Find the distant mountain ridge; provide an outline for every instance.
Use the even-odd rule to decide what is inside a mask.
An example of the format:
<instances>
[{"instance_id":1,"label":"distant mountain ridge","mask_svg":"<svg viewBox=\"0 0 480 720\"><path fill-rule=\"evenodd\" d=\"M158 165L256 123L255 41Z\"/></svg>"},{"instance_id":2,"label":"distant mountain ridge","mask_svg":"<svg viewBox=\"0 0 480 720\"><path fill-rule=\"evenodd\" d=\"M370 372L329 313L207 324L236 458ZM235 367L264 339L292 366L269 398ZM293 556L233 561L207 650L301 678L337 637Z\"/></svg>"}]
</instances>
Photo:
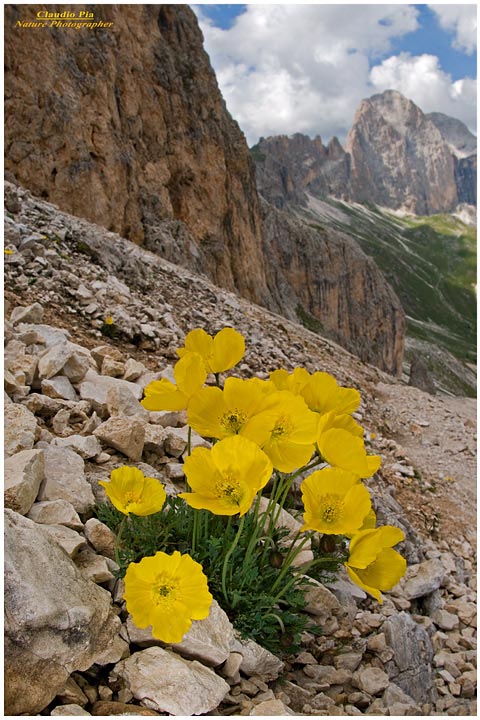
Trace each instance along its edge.
<instances>
[{"instance_id":1,"label":"distant mountain ridge","mask_svg":"<svg viewBox=\"0 0 480 720\"><path fill-rule=\"evenodd\" d=\"M393 89L361 101L343 149L335 137L325 147L319 137L312 139L300 134L262 138L251 152L257 166L257 185L262 195L279 208L293 201L304 205L306 192L320 198L332 197L353 202L370 203L392 209L402 209L415 214L424 215L453 211L461 203L476 205L476 139L461 122L440 113L425 114L412 102Z\"/></svg>"}]
</instances>

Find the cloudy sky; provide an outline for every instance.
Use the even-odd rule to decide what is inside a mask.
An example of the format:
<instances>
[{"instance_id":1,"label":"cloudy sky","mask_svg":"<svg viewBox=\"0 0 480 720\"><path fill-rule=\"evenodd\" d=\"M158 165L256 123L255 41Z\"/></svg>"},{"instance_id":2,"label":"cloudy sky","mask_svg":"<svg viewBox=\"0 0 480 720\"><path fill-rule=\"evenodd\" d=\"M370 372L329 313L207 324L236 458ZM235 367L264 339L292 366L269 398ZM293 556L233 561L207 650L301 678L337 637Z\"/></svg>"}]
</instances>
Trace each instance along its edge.
<instances>
[{"instance_id":1,"label":"cloudy sky","mask_svg":"<svg viewBox=\"0 0 480 720\"><path fill-rule=\"evenodd\" d=\"M442 112L461 119L476 135L476 4L391 5L326 3L320 4L210 4L192 5L198 17L205 39L205 44L229 110L244 131L251 146L262 136L300 132L311 136L320 135L325 143L335 134L343 143L361 99L388 89L396 89L413 101L425 112Z\"/></svg>"}]
</instances>

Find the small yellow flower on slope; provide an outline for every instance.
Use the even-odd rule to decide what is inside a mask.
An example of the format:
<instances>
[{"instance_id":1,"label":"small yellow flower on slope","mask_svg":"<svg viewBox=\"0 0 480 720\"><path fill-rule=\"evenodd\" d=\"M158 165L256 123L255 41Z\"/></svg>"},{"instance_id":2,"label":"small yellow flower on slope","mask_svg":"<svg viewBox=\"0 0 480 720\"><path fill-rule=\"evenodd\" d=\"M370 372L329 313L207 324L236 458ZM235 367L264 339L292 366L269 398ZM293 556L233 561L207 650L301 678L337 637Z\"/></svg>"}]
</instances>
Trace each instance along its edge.
<instances>
[{"instance_id":1,"label":"small yellow flower on slope","mask_svg":"<svg viewBox=\"0 0 480 720\"><path fill-rule=\"evenodd\" d=\"M202 329L197 329L193 330L186 335L184 347L177 350L177 354L181 357L187 352L194 352L199 354L203 359L207 372L216 373L223 372L232 368L240 361L245 352L245 342L243 336L232 328L223 328L213 338Z\"/></svg>"},{"instance_id":2,"label":"small yellow flower on slope","mask_svg":"<svg viewBox=\"0 0 480 720\"><path fill-rule=\"evenodd\" d=\"M139 516L150 515L160 511L166 499L166 494L162 484L156 479L144 476L140 469L133 467L125 466L111 471L110 482L100 480L99 484L104 487L107 495L114 506L125 515L133 514Z\"/></svg>"},{"instance_id":3,"label":"small yellow flower on slope","mask_svg":"<svg viewBox=\"0 0 480 720\"><path fill-rule=\"evenodd\" d=\"M305 509L303 530L315 530L324 534L337 534L348 535L356 532L361 528L371 509L371 502L369 492L359 481L358 476L346 471L335 468L325 468L311 474L301 483L302 497Z\"/></svg>"},{"instance_id":4,"label":"small yellow flower on slope","mask_svg":"<svg viewBox=\"0 0 480 720\"><path fill-rule=\"evenodd\" d=\"M262 444L262 448L271 460L274 467L282 472L290 472L308 463L314 451L314 444L317 433L318 416L309 410L302 398L287 391L279 391L268 396L265 401L265 409L271 408L275 415L275 420L268 439L266 443ZM246 433L247 437L255 438Z\"/></svg>"},{"instance_id":5,"label":"small yellow flower on slope","mask_svg":"<svg viewBox=\"0 0 480 720\"><path fill-rule=\"evenodd\" d=\"M394 587L404 574L406 569L406 560L392 547L405 539L404 533L398 528L391 526L384 526L379 528L364 530L354 535L350 543L350 551L349 560L345 563L349 576L353 582L382 603L381 591L387 591Z\"/></svg>"},{"instance_id":6,"label":"small yellow flower on slope","mask_svg":"<svg viewBox=\"0 0 480 720\"><path fill-rule=\"evenodd\" d=\"M188 352L175 364L174 373L176 385L164 378L154 381L145 387L145 396L141 403L146 410L153 411L167 410L169 411L182 410L187 408L192 397L199 392L205 382L207 375L201 356L197 353Z\"/></svg>"},{"instance_id":7,"label":"small yellow flower on slope","mask_svg":"<svg viewBox=\"0 0 480 720\"><path fill-rule=\"evenodd\" d=\"M111 316L107 316L104 321L106 325L113 325L114 323L114 321L112 317Z\"/></svg>"},{"instance_id":8,"label":"small yellow flower on slope","mask_svg":"<svg viewBox=\"0 0 480 720\"><path fill-rule=\"evenodd\" d=\"M184 471L192 492L182 493L178 496L182 498L194 509L206 509L217 515L244 515L250 508L257 492L266 485L271 476L273 468L269 459L256 444L240 436L233 436L220 441L210 450L203 448L196 448L184 462Z\"/></svg>"},{"instance_id":9,"label":"small yellow flower on slope","mask_svg":"<svg viewBox=\"0 0 480 720\"><path fill-rule=\"evenodd\" d=\"M168 643L179 643L191 627L192 620L204 620L208 615L213 598L208 589L207 579L200 564L195 561L188 555L182 555L176 550L171 556L159 551L152 557L145 557L138 563L130 563L125 576L125 592L124 597L128 611L131 615L135 624L142 629L152 626L152 636Z\"/></svg>"},{"instance_id":10,"label":"small yellow flower on slope","mask_svg":"<svg viewBox=\"0 0 480 720\"><path fill-rule=\"evenodd\" d=\"M271 408L262 409L266 397L271 391L272 386L257 379L242 380L238 378L231 377L226 379L223 391L216 387L205 387L192 398L188 408L188 423L199 435L220 439L239 434L244 435L248 434L248 438L260 445L266 442L274 425L275 415Z\"/></svg>"},{"instance_id":11,"label":"small yellow flower on slope","mask_svg":"<svg viewBox=\"0 0 480 720\"><path fill-rule=\"evenodd\" d=\"M320 434L317 440L318 449L325 460L332 466L347 470L362 478L370 477L379 469L381 462L381 457L374 455L370 456L366 454L363 440L359 437L355 436L343 429L332 428Z\"/></svg>"}]
</instances>

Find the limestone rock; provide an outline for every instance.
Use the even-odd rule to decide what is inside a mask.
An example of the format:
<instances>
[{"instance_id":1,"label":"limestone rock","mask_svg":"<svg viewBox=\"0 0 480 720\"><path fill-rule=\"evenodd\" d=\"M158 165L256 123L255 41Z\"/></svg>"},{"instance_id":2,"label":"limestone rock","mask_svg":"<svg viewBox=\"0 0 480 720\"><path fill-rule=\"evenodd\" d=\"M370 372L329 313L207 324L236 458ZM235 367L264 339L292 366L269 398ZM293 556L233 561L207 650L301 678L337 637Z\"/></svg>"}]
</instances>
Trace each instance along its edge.
<instances>
[{"instance_id":1,"label":"limestone rock","mask_svg":"<svg viewBox=\"0 0 480 720\"><path fill-rule=\"evenodd\" d=\"M43 710L63 687L72 671L88 669L96 660L97 655L107 646L118 631L119 620L110 610L111 599L108 593L83 578L72 562L56 544L51 542L44 530L33 522L7 509L5 513L5 681L5 713L10 714L34 714Z\"/></svg>"},{"instance_id":2,"label":"limestone rock","mask_svg":"<svg viewBox=\"0 0 480 720\"><path fill-rule=\"evenodd\" d=\"M180 643L171 644L172 648L181 655L189 659L197 660L208 666L217 666L226 661L230 654L230 646L233 640L233 628L226 614L214 599L209 614L205 620L193 621L190 629ZM131 616L128 616L126 625L130 642L141 647L148 647L156 645L164 645L161 641L153 637L151 633L151 628L141 629L136 627Z\"/></svg>"},{"instance_id":3,"label":"limestone rock","mask_svg":"<svg viewBox=\"0 0 480 720\"><path fill-rule=\"evenodd\" d=\"M130 393L137 401L142 397L142 391L138 385L120 379L99 375L90 367L78 388L81 399L90 400L95 411L104 417L108 411L107 392L112 388L117 388L121 387L130 391Z\"/></svg>"},{"instance_id":4,"label":"limestone rock","mask_svg":"<svg viewBox=\"0 0 480 720\"><path fill-rule=\"evenodd\" d=\"M25 307L19 306L15 307L11 313L10 320L13 324L26 323L35 323L33 324L41 323L43 318L43 307L37 302Z\"/></svg>"},{"instance_id":5,"label":"limestone rock","mask_svg":"<svg viewBox=\"0 0 480 720\"><path fill-rule=\"evenodd\" d=\"M135 396L127 383L122 381L122 383L113 384L107 389L106 396L106 403L108 411L111 416L115 416L119 415L126 416L137 416L147 422L149 413L143 407Z\"/></svg>"},{"instance_id":6,"label":"limestone rock","mask_svg":"<svg viewBox=\"0 0 480 720\"><path fill-rule=\"evenodd\" d=\"M436 390L434 381L429 372L426 364L421 357L414 357L410 366L409 385L416 387L432 395L435 395Z\"/></svg>"},{"instance_id":7,"label":"limestone rock","mask_svg":"<svg viewBox=\"0 0 480 720\"><path fill-rule=\"evenodd\" d=\"M24 450L7 459L4 466L4 506L25 516L31 508L37 496L41 484L44 478L45 468L43 450Z\"/></svg>"},{"instance_id":8,"label":"limestone rock","mask_svg":"<svg viewBox=\"0 0 480 720\"><path fill-rule=\"evenodd\" d=\"M92 715L97 716L124 715L149 716L157 716L160 714L152 710L136 705L115 701L97 701L92 708Z\"/></svg>"},{"instance_id":9,"label":"limestone rock","mask_svg":"<svg viewBox=\"0 0 480 720\"><path fill-rule=\"evenodd\" d=\"M42 393L53 398L60 398L73 401L77 400L77 395L73 386L69 379L63 375L59 375L51 378L42 380L41 385Z\"/></svg>"},{"instance_id":10,"label":"limestone rock","mask_svg":"<svg viewBox=\"0 0 480 720\"><path fill-rule=\"evenodd\" d=\"M141 459L144 445L145 435L145 431L144 424L138 419L134 417L128 418L120 416L112 417L103 423L94 431L94 435L109 446L118 450L132 460L137 461Z\"/></svg>"},{"instance_id":11,"label":"limestone rock","mask_svg":"<svg viewBox=\"0 0 480 720\"><path fill-rule=\"evenodd\" d=\"M84 532L86 537L89 542L100 554L113 559L116 540L115 533L106 525L95 518L90 518L85 524Z\"/></svg>"},{"instance_id":12,"label":"limestone rock","mask_svg":"<svg viewBox=\"0 0 480 720\"><path fill-rule=\"evenodd\" d=\"M62 372L66 376L73 382L78 382L84 377L89 367L89 360L86 352L79 353L71 342L65 341L64 342L50 347L46 351L40 358L38 364L38 371L41 379L48 379Z\"/></svg>"},{"instance_id":13,"label":"limestone rock","mask_svg":"<svg viewBox=\"0 0 480 720\"><path fill-rule=\"evenodd\" d=\"M442 562L436 558L432 558L419 564L410 566L407 570L406 574L401 584L403 596L410 600L421 597L433 592L439 588L446 574L446 570Z\"/></svg>"},{"instance_id":14,"label":"limestone rock","mask_svg":"<svg viewBox=\"0 0 480 720\"><path fill-rule=\"evenodd\" d=\"M378 695L384 691L389 686L389 676L381 669L374 667L367 667L354 674L353 679L353 683L361 690L373 696Z\"/></svg>"},{"instance_id":15,"label":"limestone rock","mask_svg":"<svg viewBox=\"0 0 480 720\"><path fill-rule=\"evenodd\" d=\"M231 650L243 654L243 660L239 669L248 676L257 675L266 681L277 679L285 664L278 658L267 650L256 643L252 640L246 640L236 635L231 645Z\"/></svg>"},{"instance_id":16,"label":"limestone rock","mask_svg":"<svg viewBox=\"0 0 480 720\"><path fill-rule=\"evenodd\" d=\"M64 448L70 448L79 454L84 459L92 458L101 454L102 448L97 438L90 436L86 436L74 434L64 438L54 438L51 445Z\"/></svg>"},{"instance_id":17,"label":"limestone rock","mask_svg":"<svg viewBox=\"0 0 480 720\"><path fill-rule=\"evenodd\" d=\"M388 673L391 680L418 703L428 702L435 699L435 689L432 672L433 651L430 639L426 631L419 625L415 623L409 614L402 612L388 618L383 625L382 629L385 635L387 644L394 652L393 658L385 664L385 669Z\"/></svg>"},{"instance_id":18,"label":"limestone rock","mask_svg":"<svg viewBox=\"0 0 480 720\"><path fill-rule=\"evenodd\" d=\"M6 456L11 456L23 450L28 450L32 449L35 442L37 427L37 421L32 412L22 405L12 403L8 403L5 407L4 412L4 451Z\"/></svg>"},{"instance_id":19,"label":"limestone rock","mask_svg":"<svg viewBox=\"0 0 480 720\"><path fill-rule=\"evenodd\" d=\"M124 680L127 687L141 704L149 708L174 715L196 715L209 713L217 707L229 690L229 685L211 670L198 662L187 660L170 651L157 647L152 647L134 654L114 667L114 674ZM171 693L174 686L176 693Z\"/></svg>"},{"instance_id":20,"label":"limestone rock","mask_svg":"<svg viewBox=\"0 0 480 720\"><path fill-rule=\"evenodd\" d=\"M275 716L294 715L285 704L281 700L273 699L261 702L255 705L249 713L249 716Z\"/></svg>"},{"instance_id":21,"label":"limestone rock","mask_svg":"<svg viewBox=\"0 0 480 720\"><path fill-rule=\"evenodd\" d=\"M75 564L82 574L85 577L95 583L103 583L112 580L114 577L109 568L106 559L100 555L94 553L88 549L84 549L75 556Z\"/></svg>"},{"instance_id":22,"label":"limestone rock","mask_svg":"<svg viewBox=\"0 0 480 720\"><path fill-rule=\"evenodd\" d=\"M74 558L76 557L81 548L86 547L86 542L84 537L74 530L63 525L48 524L42 526L44 531L66 552L69 557Z\"/></svg>"},{"instance_id":23,"label":"limestone rock","mask_svg":"<svg viewBox=\"0 0 480 720\"><path fill-rule=\"evenodd\" d=\"M52 716L91 716L91 713L87 712L84 707L77 704L68 704L64 705L59 705L52 710L50 714Z\"/></svg>"},{"instance_id":24,"label":"limestone rock","mask_svg":"<svg viewBox=\"0 0 480 720\"><path fill-rule=\"evenodd\" d=\"M44 450L45 466L45 479L42 485L38 496L38 500L65 500L71 503L77 512L81 514L86 512L92 508L95 502L94 496L90 486L84 478L84 463L81 457L71 449L51 446Z\"/></svg>"},{"instance_id":25,"label":"limestone rock","mask_svg":"<svg viewBox=\"0 0 480 720\"><path fill-rule=\"evenodd\" d=\"M27 515L30 519L39 524L64 525L74 530L83 530L83 525L73 505L69 501L59 499L51 501L42 501L34 503Z\"/></svg>"}]
</instances>

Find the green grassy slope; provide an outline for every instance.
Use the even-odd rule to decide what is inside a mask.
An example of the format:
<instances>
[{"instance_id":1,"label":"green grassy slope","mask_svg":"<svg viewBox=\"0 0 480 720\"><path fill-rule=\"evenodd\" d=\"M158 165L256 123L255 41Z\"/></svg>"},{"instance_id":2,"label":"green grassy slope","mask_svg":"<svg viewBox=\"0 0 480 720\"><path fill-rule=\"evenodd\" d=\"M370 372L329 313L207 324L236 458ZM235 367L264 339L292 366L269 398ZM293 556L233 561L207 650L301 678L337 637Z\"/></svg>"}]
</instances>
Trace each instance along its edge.
<instances>
[{"instance_id":1,"label":"green grassy slope","mask_svg":"<svg viewBox=\"0 0 480 720\"><path fill-rule=\"evenodd\" d=\"M444 349L464 363L476 363L476 230L452 215L416 216L401 216L373 206L363 206L333 200L323 201L311 199L309 208L298 210L303 219L311 225L335 227L356 239L365 253L373 257L400 298L408 318L408 338L417 341L422 348L427 342L437 349ZM451 387L451 391L472 394L467 387Z\"/></svg>"}]
</instances>

